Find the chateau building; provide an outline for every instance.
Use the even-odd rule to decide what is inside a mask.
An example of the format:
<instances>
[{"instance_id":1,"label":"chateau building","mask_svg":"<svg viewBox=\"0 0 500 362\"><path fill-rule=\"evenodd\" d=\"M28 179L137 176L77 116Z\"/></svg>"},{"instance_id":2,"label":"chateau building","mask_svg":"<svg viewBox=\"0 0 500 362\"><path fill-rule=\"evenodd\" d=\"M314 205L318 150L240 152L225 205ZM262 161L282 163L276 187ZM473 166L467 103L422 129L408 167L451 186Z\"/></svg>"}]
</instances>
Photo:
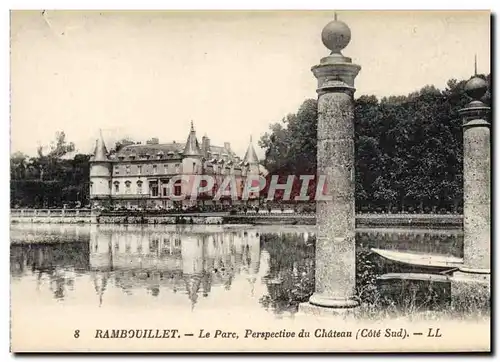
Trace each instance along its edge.
<instances>
[{"instance_id":1,"label":"chateau building","mask_svg":"<svg viewBox=\"0 0 500 362\"><path fill-rule=\"evenodd\" d=\"M241 203L241 197L247 177L257 176L263 171L251 140L244 157L240 158L231 150L230 143L226 142L223 147L212 145L208 136L203 136L200 144L197 138L193 123L191 121L191 128L186 142L159 143L157 139L153 139L144 144L127 145L114 154L108 152L102 136L97 140L94 153L90 160L90 198L92 207L158 208L187 207L191 206L221 204L225 205ZM182 177L193 180L196 175L210 175L215 182L212 190L197 196L196 200L191 200L193 186L181 181ZM212 198L227 176L232 176L235 182L238 200L232 200L230 196L223 197L216 201ZM251 204L258 202L258 194L252 193L247 202ZM202 177L201 187L207 186L205 179Z\"/></svg>"}]
</instances>

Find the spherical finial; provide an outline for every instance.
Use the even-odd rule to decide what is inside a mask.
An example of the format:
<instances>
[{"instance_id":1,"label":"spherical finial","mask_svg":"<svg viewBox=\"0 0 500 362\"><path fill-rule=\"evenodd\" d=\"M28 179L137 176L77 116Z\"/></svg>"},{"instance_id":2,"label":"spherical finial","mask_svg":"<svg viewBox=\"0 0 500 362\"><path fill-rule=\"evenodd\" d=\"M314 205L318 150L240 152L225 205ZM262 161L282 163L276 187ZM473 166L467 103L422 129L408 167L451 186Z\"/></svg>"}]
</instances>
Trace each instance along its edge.
<instances>
[{"instance_id":1,"label":"spherical finial","mask_svg":"<svg viewBox=\"0 0 500 362\"><path fill-rule=\"evenodd\" d=\"M481 100L482 97L486 94L488 87L487 82L483 79L479 77L475 76L469 80L466 84L464 89L467 95L474 100Z\"/></svg>"},{"instance_id":2,"label":"spherical finial","mask_svg":"<svg viewBox=\"0 0 500 362\"><path fill-rule=\"evenodd\" d=\"M337 52L337 54L349 44L351 37L351 32L349 27L343 21L333 20L326 25L323 29L322 34L322 41L325 46L332 51L332 54Z\"/></svg>"}]
</instances>

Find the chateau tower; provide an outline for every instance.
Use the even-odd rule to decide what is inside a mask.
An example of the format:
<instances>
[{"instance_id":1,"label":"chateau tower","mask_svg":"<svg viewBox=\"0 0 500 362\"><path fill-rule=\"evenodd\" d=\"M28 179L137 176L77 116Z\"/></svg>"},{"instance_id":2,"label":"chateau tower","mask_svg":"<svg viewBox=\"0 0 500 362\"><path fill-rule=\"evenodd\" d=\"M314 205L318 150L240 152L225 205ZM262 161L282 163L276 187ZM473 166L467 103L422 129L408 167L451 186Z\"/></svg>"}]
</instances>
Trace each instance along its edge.
<instances>
[{"instance_id":1,"label":"chateau tower","mask_svg":"<svg viewBox=\"0 0 500 362\"><path fill-rule=\"evenodd\" d=\"M250 135L250 141L247 150L243 159L243 174L246 178L246 182L255 187L259 185L258 177L260 173L259 166L259 161L253 146L252 138ZM248 204L251 205L257 206L259 203L260 192L250 192L248 196L249 196Z\"/></svg>"},{"instance_id":2,"label":"chateau tower","mask_svg":"<svg viewBox=\"0 0 500 362\"><path fill-rule=\"evenodd\" d=\"M253 146L252 137L250 137L250 141L246 152L243 161L244 165L248 165L248 174L251 175L259 175L259 160L256 154L256 152Z\"/></svg>"},{"instance_id":3,"label":"chateau tower","mask_svg":"<svg viewBox=\"0 0 500 362\"><path fill-rule=\"evenodd\" d=\"M197 185L195 183L195 177L192 175L199 175L203 174L203 154L196 136L196 134L193 123L191 120L191 128L185 146L183 153L182 166L182 175L183 179L182 186L183 190L182 193L187 197L183 200L183 204L187 206L194 206L197 202L189 200L191 195Z\"/></svg>"},{"instance_id":4,"label":"chateau tower","mask_svg":"<svg viewBox=\"0 0 500 362\"><path fill-rule=\"evenodd\" d=\"M191 120L191 128L186 143L183 154L182 168L182 172L184 175L201 174L202 172L202 152L199 145L193 123Z\"/></svg>"},{"instance_id":5,"label":"chateau tower","mask_svg":"<svg viewBox=\"0 0 500 362\"><path fill-rule=\"evenodd\" d=\"M108 157L108 153L102 136L102 132L100 132L100 137L96 141L95 149L93 155L90 160L90 198L92 207L103 206L109 206L111 199L111 197L112 164Z\"/></svg>"}]
</instances>

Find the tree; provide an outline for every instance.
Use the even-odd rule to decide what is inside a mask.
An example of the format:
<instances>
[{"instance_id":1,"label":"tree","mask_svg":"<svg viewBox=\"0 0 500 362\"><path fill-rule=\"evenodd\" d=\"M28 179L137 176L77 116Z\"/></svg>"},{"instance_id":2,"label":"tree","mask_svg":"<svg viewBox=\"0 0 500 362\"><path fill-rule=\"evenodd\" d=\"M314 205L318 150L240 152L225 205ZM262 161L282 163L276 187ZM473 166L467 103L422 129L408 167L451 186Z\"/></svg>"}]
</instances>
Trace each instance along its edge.
<instances>
[{"instance_id":1,"label":"tree","mask_svg":"<svg viewBox=\"0 0 500 362\"><path fill-rule=\"evenodd\" d=\"M405 96L389 96L379 100L374 96L362 96L355 100L355 134L356 202L357 210L369 210L385 208L389 211L415 209L422 211L444 209L457 211L463 202L463 138L462 121L458 111L471 101L464 93L465 81L450 79L444 91L432 86L426 86ZM296 114L289 114L280 122L271 124L269 131L261 138L259 145L266 150L264 164L271 174L281 174L316 174L317 112L317 102L311 99L303 103ZM488 81L489 89L483 100L487 105L491 100L491 76L479 75Z\"/></svg>"},{"instance_id":2,"label":"tree","mask_svg":"<svg viewBox=\"0 0 500 362\"><path fill-rule=\"evenodd\" d=\"M128 137L126 138L124 138L116 142L114 148L113 147L110 151L110 153L114 153L118 152L123 148L129 145L132 145L136 143Z\"/></svg>"},{"instance_id":3,"label":"tree","mask_svg":"<svg viewBox=\"0 0 500 362\"><path fill-rule=\"evenodd\" d=\"M28 160L28 156L20 152L16 152L10 156L10 161L11 179L22 179L26 176L26 172L28 167L27 160Z\"/></svg>"},{"instance_id":4,"label":"tree","mask_svg":"<svg viewBox=\"0 0 500 362\"><path fill-rule=\"evenodd\" d=\"M61 157L74 151L74 144L67 142L64 132L57 132L55 140L48 148L48 152L44 152L43 146L38 148L36 157L29 158L21 153L15 153L11 155L11 206L17 205L33 207L44 207L57 206L62 207L63 203L76 202L87 203L88 195L89 160L91 155L76 154L73 159L62 159Z\"/></svg>"}]
</instances>

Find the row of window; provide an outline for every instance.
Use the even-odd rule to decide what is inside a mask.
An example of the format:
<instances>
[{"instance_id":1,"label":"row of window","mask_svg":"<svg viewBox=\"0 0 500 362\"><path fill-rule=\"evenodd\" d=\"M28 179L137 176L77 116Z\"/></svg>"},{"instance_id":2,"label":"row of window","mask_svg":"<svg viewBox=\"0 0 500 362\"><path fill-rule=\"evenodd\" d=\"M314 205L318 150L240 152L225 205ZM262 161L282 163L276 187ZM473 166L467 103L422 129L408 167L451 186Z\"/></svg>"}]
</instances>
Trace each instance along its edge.
<instances>
[{"instance_id":1,"label":"row of window","mask_svg":"<svg viewBox=\"0 0 500 362\"><path fill-rule=\"evenodd\" d=\"M160 196L159 191L159 186L157 181L149 181L149 188L151 196L155 197ZM178 180L174 185L174 196L181 196L181 187L182 181ZM136 194L143 194L143 181L139 180L136 183ZM132 182L128 180L124 181L125 189L125 193L130 195L131 191L131 186ZM162 196L169 196L169 187L167 186L168 182L167 183L163 183L162 192L161 191ZM113 184L115 193L120 193L120 181L114 181ZM207 184L207 180L201 180L201 187L205 187ZM242 192L244 185L240 183L239 187L239 191ZM90 182L90 190L93 194L93 182ZM108 183L108 187L111 188L112 184L111 179ZM213 189L214 193L218 186L214 185Z\"/></svg>"},{"instance_id":2,"label":"row of window","mask_svg":"<svg viewBox=\"0 0 500 362\"><path fill-rule=\"evenodd\" d=\"M151 196L155 197L159 196L159 189L157 181L152 181L148 183ZM174 195L177 196L181 195L181 182L179 179L174 186ZM139 180L136 183L136 194L143 194L143 181ZM128 180L124 182L125 188L125 193L130 194L131 192L131 186L132 182ZM114 181L113 184L115 193L121 193L120 186L120 181ZM165 185L162 189L162 196L168 196L169 187ZM111 186L111 180L110 182L110 188ZM92 182L91 187L92 189Z\"/></svg>"},{"instance_id":3,"label":"row of window","mask_svg":"<svg viewBox=\"0 0 500 362\"><path fill-rule=\"evenodd\" d=\"M154 174L152 175L161 174L177 174L181 173L181 164L164 164L162 168L160 165L153 164L150 168L148 164L144 169L142 165L134 165L135 170L129 165L114 165L114 175L120 175L120 173L124 167L124 175L130 175L132 174L137 175L142 175L144 170L146 172L143 174ZM213 171L216 173L220 172L225 174L229 174L231 172L231 168L227 167L218 167L217 165L213 165ZM193 162L193 173L200 173L200 166Z\"/></svg>"},{"instance_id":4,"label":"row of window","mask_svg":"<svg viewBox=\"0 0 500 362\"><path fill-rule=\"evenodd\" d=\"M155 164L156 165L152 165L152 168L146 166L145 171L146 169L146 174L150 173L154 174L158 174L159 167ZM180 164L173 164L175 165L170 164L170 169L171 167L170 173L180 173ZM143 171L143 166L141 165L136 165L136 172L134 172L134 174L141 175ZM120 172L120 168L123 168L123 166L115 165L114 168L114 174L119 176ZM125 174L127 175L131 174L131 165L125 165ZM162 173L169 173L169 164L164 164L163 167Z\"/></svg>"}]
</instances>

